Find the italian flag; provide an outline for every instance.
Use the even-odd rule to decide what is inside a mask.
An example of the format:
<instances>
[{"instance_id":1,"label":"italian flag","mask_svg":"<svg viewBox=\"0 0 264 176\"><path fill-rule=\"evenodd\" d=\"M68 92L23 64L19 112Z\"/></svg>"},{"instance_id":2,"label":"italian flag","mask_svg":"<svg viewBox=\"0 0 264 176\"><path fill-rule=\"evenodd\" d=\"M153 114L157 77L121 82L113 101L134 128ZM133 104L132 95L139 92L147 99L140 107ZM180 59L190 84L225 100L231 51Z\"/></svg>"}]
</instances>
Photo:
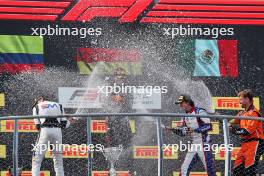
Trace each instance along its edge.
<instances>
[{"instance_id":1,"label":"italian flag","mask_svg":"<svg viewBox=\"0 0 264 176\"><path fill-rule=\"evenodd\" d=\"M180 55L180 62L179 60L180 65L187 69L185 70L194 76L204 76L227 77L238 77L238 57L237 40L209 40L198 39L194 40L187 40L181 44L177 48Z\"/></svg>"}]
</instances>

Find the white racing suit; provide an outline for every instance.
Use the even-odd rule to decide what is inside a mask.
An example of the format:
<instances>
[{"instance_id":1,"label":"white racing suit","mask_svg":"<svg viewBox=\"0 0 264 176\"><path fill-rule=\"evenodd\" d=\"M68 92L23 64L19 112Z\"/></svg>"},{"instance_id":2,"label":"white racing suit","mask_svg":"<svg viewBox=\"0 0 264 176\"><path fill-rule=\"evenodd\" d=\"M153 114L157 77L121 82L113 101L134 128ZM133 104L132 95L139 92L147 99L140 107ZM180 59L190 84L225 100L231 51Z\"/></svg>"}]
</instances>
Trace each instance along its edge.
<instances>
[{"instance_id":1,"label":"white racing suit","mask_svg":"<svg viewBox=\"0 0 264 176\"><path fill-rule=\"evenodd\" d=\"M210 140L210 136L208 135L208 131L212 130L212 126L209 118L189 117L184 117L182 120L183 126L193 131L190 135L191 135L192 142L192 146L191 150L188 150L184 161L181 167L180 175L185 176L189 175L192 168L195 163L197 163L197 160L199 157L203 164L208 175L209 176L215 176L215 169L213 163L213 156L211 151ZM208 113L203 109L195 107L193 110L190 114L202 114L206 115ZM203 149L206 148L206 150Z\"/></svg>"},{"instance_id":2,"label":"white racing suit","mask_svg":"<svg viewBox=\"0 0 264 176\"><path fill-rule=\"evenodd\" d=\"M54 149L54 146L58 146L62 144L62 133L61 128L65 128L67 124L67 119L65 118L52 118L50 119L43 118L39 119L34 119L34 122L38 129L40 126L40 131L36 146L37 146L37 149L35 149L32 160L32 176L39 176L40 174L40 170L41 164L47 150L50 149L53 151L53 155L54 169L56 173L56 176L64 176L63 161L61 148L59 147L55 147ZM63 114L63 109L61 105L55 102L45 101L40 103L33 108L33 115L59 115ZM52 143L54 145L51 147Z\"/></svg>"}]
</instances>

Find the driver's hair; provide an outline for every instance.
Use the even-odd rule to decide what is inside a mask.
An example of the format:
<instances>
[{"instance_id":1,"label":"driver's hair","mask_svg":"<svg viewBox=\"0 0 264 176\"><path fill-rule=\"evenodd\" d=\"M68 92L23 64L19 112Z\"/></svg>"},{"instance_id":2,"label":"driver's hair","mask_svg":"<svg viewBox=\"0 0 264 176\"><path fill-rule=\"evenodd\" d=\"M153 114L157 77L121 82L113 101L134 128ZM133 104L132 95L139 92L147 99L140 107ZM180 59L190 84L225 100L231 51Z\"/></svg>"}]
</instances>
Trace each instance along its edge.
<instances>
[{"instance_id":1,"label":"driver's hair","mask_svg":"<svg viewBox=\"0 0 264 176\"><path fill-rule=\"evenodd\" d=\"M238 97L248 98L250 101L253 101L253 98L254 96L251 90L250 89L246 89L238 93Z\"/></svg>"}]
</instances>

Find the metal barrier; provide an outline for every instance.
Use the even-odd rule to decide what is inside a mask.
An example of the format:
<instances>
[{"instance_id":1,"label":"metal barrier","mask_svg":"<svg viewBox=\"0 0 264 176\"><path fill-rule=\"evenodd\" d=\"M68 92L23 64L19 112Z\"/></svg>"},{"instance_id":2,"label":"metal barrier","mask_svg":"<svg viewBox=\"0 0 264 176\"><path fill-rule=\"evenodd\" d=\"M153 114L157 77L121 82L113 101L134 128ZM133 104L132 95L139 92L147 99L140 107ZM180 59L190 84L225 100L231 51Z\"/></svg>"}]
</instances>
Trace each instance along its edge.
<instances>
[{"instance_id":1,"label":"metal barrier","mask_svg":"<svg viewBox=\"0 0 264 176\"><path fill-rule=\"evenodd\" d=\"M218 119L223 121L224 140L225 146L230 144L229 138L230 139L228 127L228 123L227 119L244 119L253 120L264 121L264 117L258 117L260 118L252 117L242 117L238 116L220 115L207 114L209 115L192 114L168 113L88 113L86 114L73 114L55 115L51 115L47 116L42 115L32 116L34 115L24 116L6 116L0 117L0 120L14 120L13 149L13 160L14 176L18 176L18 153L17 155L18 147L18 120L21 119L47 118L70 117L81 117L90 119L94 117L98 117L117 116L122 117L127 116L140 117L145 116L156 117L157 128L158 144L158 155L159 159L158 162L158 166L159 176L163 176L163 151L162 153L163 140L161 130L162 130L161 123L161 118L172 117L197 117L214 119ZM225 176L231 176L231 172L230 151L226 151L225 164ZM91 164L88 160L88 166L89 176L91 173ZM86 131L89 132L89 127ZM88 138L90 138L89 134Z\"/></svg>"},{"instance_id":2,"label":"metal barrier","mask_svg":"<svg viewBox=\"0 0 264 176\"><path fill-rule=\"evenodd\" d=\"M260 117L256 119L256 117L243 117L239 116L223 115L217 115L211 114L205 115L197 114L193 114L173 113L86 113L84 114L73 114L55 115L51 115L47 116L43 115L39 115L33 116L34 115L24 116L6 116L0 117L0 120L5 120L24 119L44 118L67 117L84 117L82 118L97 117L116 116L131 116L135 117L146 116L165 117L200 117L216 119L240 119L257 120L264 121L264 117Z\"/></svg>"}]
</instances>

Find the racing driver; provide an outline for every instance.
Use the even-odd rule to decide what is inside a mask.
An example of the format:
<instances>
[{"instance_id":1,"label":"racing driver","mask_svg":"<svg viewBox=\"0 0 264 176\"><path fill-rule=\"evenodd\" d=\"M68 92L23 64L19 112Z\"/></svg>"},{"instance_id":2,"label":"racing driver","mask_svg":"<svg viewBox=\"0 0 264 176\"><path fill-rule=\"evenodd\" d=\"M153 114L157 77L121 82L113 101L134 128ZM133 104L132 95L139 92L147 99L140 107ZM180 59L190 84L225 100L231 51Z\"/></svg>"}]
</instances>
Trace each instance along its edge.
<instances>
[{"instance_id":1,"label":"racing driver","mask_svg":"<svg viewBox=\"0 0 264 176\"><path fill-rule=\"evenodd\" d=\"M197 162L196 157L199 157L203 164L207 172L208 176L215 176L215 170L213 162L213 158L211 150L210 141L210 136L208 135L208 131L212 130L212 126L209 118L191 117L183 117L181 126L171 129L172 132L177 134L181 136L190 135L192 140L192 144L191 150L188 150L184 161L181 167L180 176L188 176L194 164ZM179 104L181 109L185 111L188 114L196 114L207 115L206 110L201 108L195 107L194 101L192 100L190 96L186 95L181 95L176 103ZM194 145L198 146L200 147L194 147ZM207 150L204 149L207 148Z\"/></svg>"},{"instance_id":2,"label":"racing driver","mask_svg":"<svg viewBox=\"0 0 264 176\"><path fill-rule=\"evenodd\" d=\"M260 157L264 151L264 142L263 125L262 121L254 120L248 120L244 119L240 120L236 119L231 121L231 132L236 135L238 135L242 138L240 151L238 154L237 158L234 163L233 174L235 176L255 176L257 172L257 168ZM238 113L238 116L247 117L254 117L258 118L261 117L259 110L254 107L253 102L253 95L251 90L248 89L241 91L238 95L240 99L240 103L244 109L244 110Z\"/></svg>"},{"instance_id":3,"label":"racing driver","mask_svg":"<svg viewBox=\"0 0 264 176\"><path fill-rule=\"evenodd\" d=\"M37 148L34 151L32 162L32 176L40 176L40 169L42 161L46 152L49 147L53 152L54 169L56 173L56 176L64 176L62 153L61 148L56 146L61 146L62 142L62 133L61 129L66 128L69 124L66 118L39 118L41 119L36 118L34 121L36 127L39 131L39 137L36 144ZM33 115L59 115L63 114L63 109L61 105L55 102L47 101L42 95L35 100L33 107ZM57 147L50 148L51 145Z\"/></svg>"}]
</instances>

